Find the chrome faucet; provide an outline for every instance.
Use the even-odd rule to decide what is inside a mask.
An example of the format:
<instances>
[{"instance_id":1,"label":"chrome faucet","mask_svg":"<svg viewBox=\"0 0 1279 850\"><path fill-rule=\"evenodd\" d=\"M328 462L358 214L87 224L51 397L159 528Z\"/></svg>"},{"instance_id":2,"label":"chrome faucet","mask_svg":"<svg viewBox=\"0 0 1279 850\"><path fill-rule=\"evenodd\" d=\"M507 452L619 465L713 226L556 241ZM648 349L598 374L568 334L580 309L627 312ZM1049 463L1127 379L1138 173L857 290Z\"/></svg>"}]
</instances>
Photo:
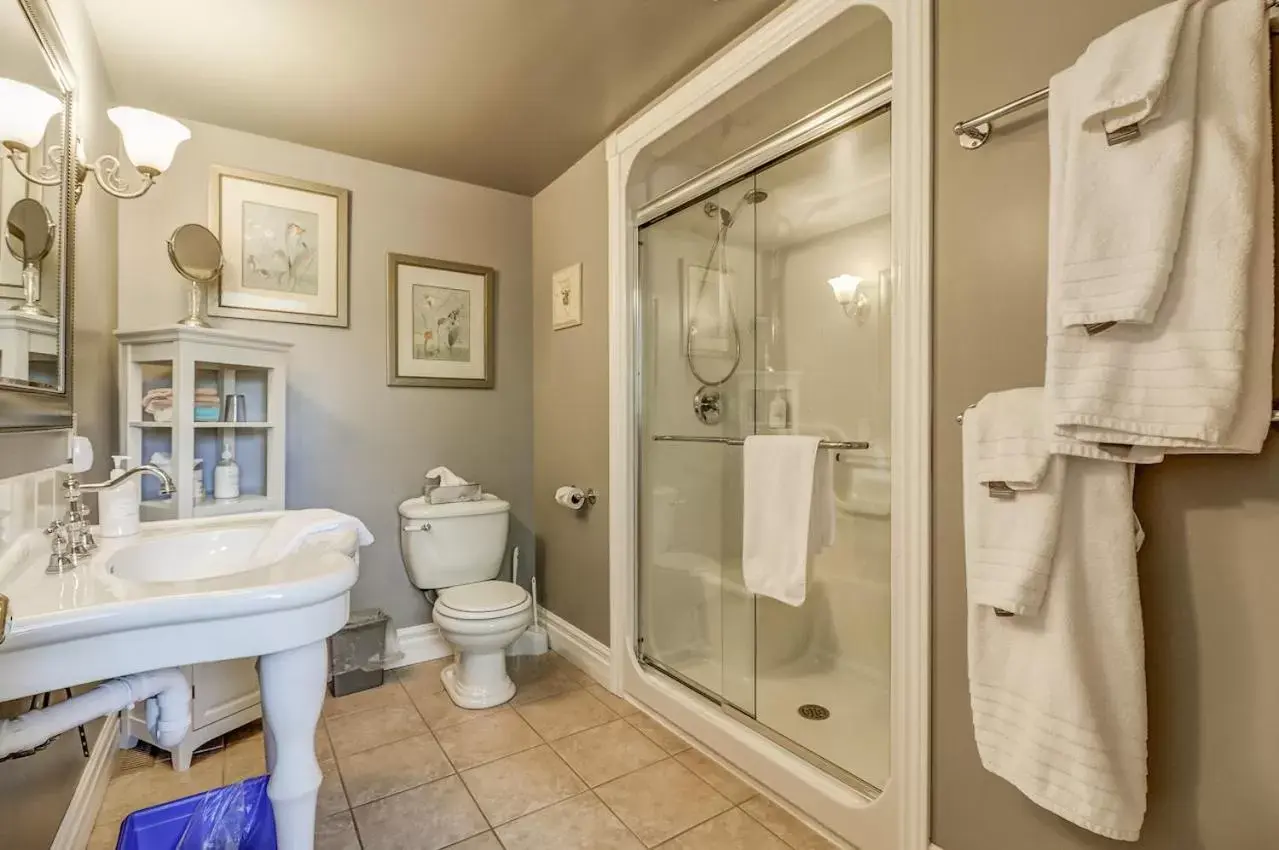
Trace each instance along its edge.
<instances>
[{"instance_id":1,"label":"chrome faucet","mask_svg":"<svg viewBox=\"0 0 1279 850\"><path fill-rule=\"evenodd\" d=\"M93 493L113 488L138 475L151 474L160 480L160 495L172 495L177 489L171 476L158 466L149 463L128 469L116 478L94 484L81 484L75 475L68 475L62 486L67 506L65 519L55 520L44 532L52 538L50 561L45 572L52 574L59 574L75 568L81 558L89 555L98 547L88 524L89 509L82 499L83 493Z\"/></svg>"}]
</instances>

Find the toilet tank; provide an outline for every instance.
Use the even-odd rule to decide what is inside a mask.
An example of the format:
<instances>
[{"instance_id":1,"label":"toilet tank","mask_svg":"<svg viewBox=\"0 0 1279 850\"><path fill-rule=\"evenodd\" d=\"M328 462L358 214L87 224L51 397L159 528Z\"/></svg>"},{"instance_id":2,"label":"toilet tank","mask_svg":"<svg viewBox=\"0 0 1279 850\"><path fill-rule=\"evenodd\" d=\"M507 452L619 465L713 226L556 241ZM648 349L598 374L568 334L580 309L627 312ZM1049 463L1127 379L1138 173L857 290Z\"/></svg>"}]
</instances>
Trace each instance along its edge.
<instances>
[{"instance_id":1,"label":"toilet tank","mask_svg":"<svg viewBox=\"0 0 1279 850\"><path fill-rule=\"evenodd\" d=\"M410 498L399 505L401 556L412 584L419 589L437 589L494 579L499 574L504 558L509 522L509 503L487 493L479 501L431 505L422 497Z\"/></svg>"}]
</instances>

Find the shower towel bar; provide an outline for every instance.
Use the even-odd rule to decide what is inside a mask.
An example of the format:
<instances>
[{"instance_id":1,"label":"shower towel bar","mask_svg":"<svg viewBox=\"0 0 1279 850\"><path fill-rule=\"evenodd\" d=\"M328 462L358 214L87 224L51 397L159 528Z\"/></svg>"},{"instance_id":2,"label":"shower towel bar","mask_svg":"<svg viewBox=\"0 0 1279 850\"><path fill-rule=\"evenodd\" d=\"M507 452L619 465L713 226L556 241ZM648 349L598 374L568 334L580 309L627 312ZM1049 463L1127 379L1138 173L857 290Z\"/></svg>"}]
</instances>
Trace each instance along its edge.
<instances>
[{"instance_id":1,"label":"shower towel bar","mask_svg":"<svg viewBox=\"0 0 1279 850\"><path fill-rule=\"evenodd\" d=\"M970 119L956 123L952 129L963 149L973 150L982 147L994 131L991 123L1042 101L1048 97L1049 89L1045 87ZM1263 0L1265 8L1272 12L1271 25L1273 30L1275 20L1274 11L1279 5L1279 0Z\"/></svg>"},{"instance_id":2,"label":"shower towel bar","mask_svg":"<svg viewBox=\"0 0 1279 850\"><path fill-rule=\"evenodd\" d=\"M711 443L735 446L743 446L744 438L696 436L656 435L651 438L656 441ZM822 449L843 450L865 450L870 448L870 443L862 441L834 441L820 440L817 446Z\"/></svg>"}]
</instances>

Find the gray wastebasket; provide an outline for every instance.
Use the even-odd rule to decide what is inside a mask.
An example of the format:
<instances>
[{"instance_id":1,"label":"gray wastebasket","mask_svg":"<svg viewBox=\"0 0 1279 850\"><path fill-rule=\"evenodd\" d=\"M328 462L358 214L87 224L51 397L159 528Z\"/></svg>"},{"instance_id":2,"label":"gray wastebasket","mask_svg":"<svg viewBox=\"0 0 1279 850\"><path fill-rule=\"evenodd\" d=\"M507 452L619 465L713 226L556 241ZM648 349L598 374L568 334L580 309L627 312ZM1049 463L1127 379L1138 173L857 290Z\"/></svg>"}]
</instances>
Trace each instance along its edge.
<instances>
[{"instance_id":1,"label":"gray wastebasket","mask_svg":"<svg viewBox=\"0 0 1279 850\"><path fill-rule=\"evenodd\" d=\"M352 612L349 621L341 630L329 638L330 672L329 693L337 697L381 686L384 680L384 667L387 661L386 639L389 617L379 609Z\"/></svg>"}]
</instances>

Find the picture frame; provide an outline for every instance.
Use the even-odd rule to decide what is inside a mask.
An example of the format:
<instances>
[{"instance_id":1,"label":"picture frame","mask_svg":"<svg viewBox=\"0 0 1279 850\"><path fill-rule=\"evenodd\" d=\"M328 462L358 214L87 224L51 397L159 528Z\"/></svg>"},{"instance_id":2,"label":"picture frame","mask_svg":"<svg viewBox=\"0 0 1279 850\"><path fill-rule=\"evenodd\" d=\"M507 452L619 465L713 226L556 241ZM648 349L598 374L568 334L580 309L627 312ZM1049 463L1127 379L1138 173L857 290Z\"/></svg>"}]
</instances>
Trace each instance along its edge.
<instances>
[{"instance_id":1,"label":"picture frame","mask_svg":"<svg viewBox=\"0 0 1279 850\"><path fill-rule=\"evenodd\" d=\"M552 284L551 289L553 330L559 330L582 325L582 264L578 263L555 272L552 276Z\"/></svg>"},{"instance_id":2,"label":"picture frame","mask_svg":"<svg viewBox=\"0 0 1279 850\"><path fill-rule=\"evenodd\" d=\"M491 389L494 385L495 359L495 268L395 253L387 254L388 299L387 386L403 386Z\"/></svg>"},{"instance_id":3,"label":"picture frame","mask_svg":"<svg viewBox=\"0 0 1279 850\"><path fill-rule=\"evenodd\" d=\"M210 228L222 243L225 265L216 286L207 287L206 310L209 316L349 328L350 190L325 184L214 164L211 169L209 196Z\"/></svg>"}]
</instances>

